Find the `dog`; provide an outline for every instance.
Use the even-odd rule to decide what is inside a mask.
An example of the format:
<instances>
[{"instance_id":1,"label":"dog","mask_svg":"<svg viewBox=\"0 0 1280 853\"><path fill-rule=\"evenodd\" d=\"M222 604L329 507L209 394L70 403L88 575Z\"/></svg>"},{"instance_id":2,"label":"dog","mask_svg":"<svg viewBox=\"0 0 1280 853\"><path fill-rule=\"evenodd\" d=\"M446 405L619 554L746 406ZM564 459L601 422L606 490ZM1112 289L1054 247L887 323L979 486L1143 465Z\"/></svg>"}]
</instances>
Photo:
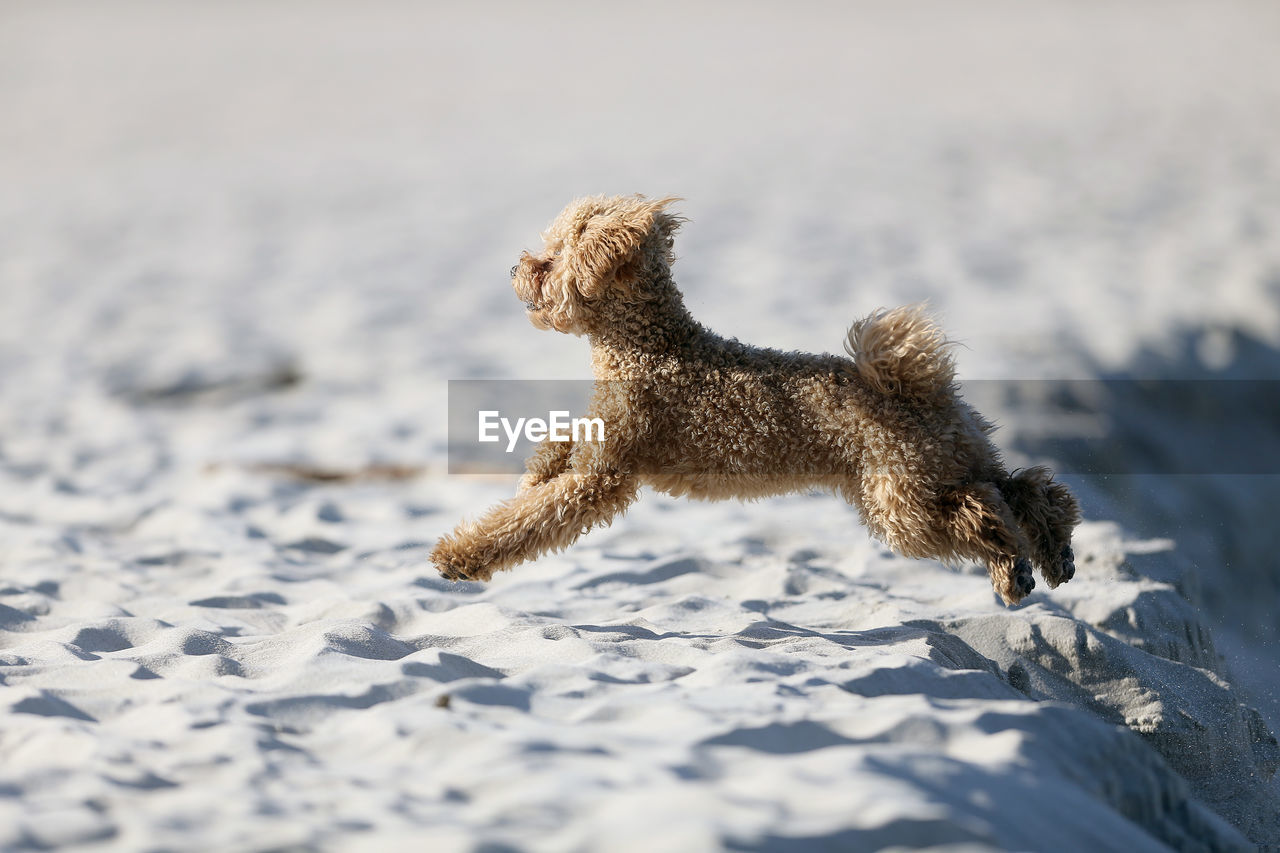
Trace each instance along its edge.
<instances>
[{"instance_id":1,"label":"dog","mask_svg":"<svg viewBox=\"0 0 1280 853\"><path fill-rule=\"evenodd\" d=\"M1034 588L1033 564L1051 589L1075 575L1071 536L1081 514L1073 494L1043 466L1009 473L989 437L994 427L958 396L949 341L918 305L878 311L852 325L844 345L849 357L776 351L717 336L692 318L672 277L674 234L685 220L667 210L676 199L635 196L583 198L570 203L548 228L540 254L523 253L511 274L513 287L534 326L589 338L595 383L588 414L605 422L605 441L542 441L528 460L514 497L440 539L429 557L444 578L478 580L566 546L593 527L608 524L635 500L641 486L696 499L753 498L815 488L833 491L853 505L872 534L904 557L983 562L998 594L1008 606L1022 601Z\"/></svg>"}]
</instances>

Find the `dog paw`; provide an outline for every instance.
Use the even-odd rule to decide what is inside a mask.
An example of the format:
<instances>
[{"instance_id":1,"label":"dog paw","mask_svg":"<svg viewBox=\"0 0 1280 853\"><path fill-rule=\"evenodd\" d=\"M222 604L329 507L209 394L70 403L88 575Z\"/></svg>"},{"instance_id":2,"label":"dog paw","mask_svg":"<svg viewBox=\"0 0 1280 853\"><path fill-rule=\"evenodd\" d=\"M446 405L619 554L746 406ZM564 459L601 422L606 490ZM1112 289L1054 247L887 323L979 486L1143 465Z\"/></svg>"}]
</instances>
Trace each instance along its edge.
<instances>
[{"instance_id":1,"label":"dog paw","mask_svg":"<svg viewBox=\"0 0 1280 853\"><path fill-rule=\"evenodd\" d=\"M1043 575L1050 588L1055 588L1061 584L1071 580L1074 576L1075 572L1074 553L1070 545L1065 545L1058 554L1057 558L1044 567Z\"/></svg>"},{"instance_id":2,"label":"dog paw","mask_svg":"<svg viewBox=\"0 0 1280 853\"><path fill-rule=\"evenodd\" d=\"M1015 605L1022 601L1035 588L1035 582L1030 561L1024 558L1018 558L1014 564L1003 584L1003 588L999 590L1002 600L1008 605Z\"/></svg>"},{"instance_id":3,"label":"dog paw","mask_svg":"<svg viewBox=\"0 0 1280 853\"><path fill-rule=\"evenodd\" d=\"M1019 558L1015 564L1014 569L1013 582L1020 598L1024 597L1030 593L1035 587L1035 582L1030 561L1024 558Z\"/></svg>"},{"instance_id":4,"label":"dog paw","mask_svg":"<svg viewBox=\"0 0 1280 853\"><path fill-rule=\"evenodd\" d=\"M492 574L492 569L485 565L475 564L460 555L451 553L443 545L438 545L430 555L430 560L440 575L447 580L458 581L472 580L477 581L488 581Z\"/></svg>"}]
</instances>

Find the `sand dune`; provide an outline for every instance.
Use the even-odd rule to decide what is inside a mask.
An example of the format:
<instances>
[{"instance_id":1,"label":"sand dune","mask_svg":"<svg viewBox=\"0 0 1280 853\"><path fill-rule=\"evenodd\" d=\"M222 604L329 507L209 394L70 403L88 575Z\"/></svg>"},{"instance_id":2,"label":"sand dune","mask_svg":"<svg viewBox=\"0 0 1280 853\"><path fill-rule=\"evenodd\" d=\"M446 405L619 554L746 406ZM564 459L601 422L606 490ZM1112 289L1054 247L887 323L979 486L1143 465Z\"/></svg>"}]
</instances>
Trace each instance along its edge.
<instances>
[{"instance_id":1,"label":"sand dune","mask_svg":"<svg viewBox=\"0 0 1280 853\"><path fill-rule=\"evenodd\" d=\"M421 574L422 548L338 552L223 581L228 555L133 565L142 581L162 571L170 578L150 591L115 564L94 565L93 552L45 573L44 591L7 589L5 773L24 784L8 844L82 842L105 833L124 846L179 844L194 836L213 846L337 845L441 832L445 848L490 842L539 848L721 845L749 849L850 845L975 843L1005 848L1034 846L1048 832L1065 846L1249 848L1209 805L1251 834L1265 831L1275 809L1248 780L1273 772L1279 755L1255 716L1213 672L1177 660L1205 655L1200 624L1172 589L1126 570L1128 555L1152 560L1149 543L1126 543L1114 527L1094 523L1081 532L1082 572L1066 596L1045 597L1018 612L997 609L984 576L904 561L832 533L818 543L794 522L849 531L849 510L816 496L775 502L764 526L751 506L686 507L656 499L637 509L624 535L598 534L571 556L555 557L490 584L455 586ZM1181 639L1147 652L1121 639L1148 620ZM714 530L702 555L657 555L651 545ZM65 603L86 587L115 603L112 615ZM61 809L80 816L74 821L51 820ZM1170 624L1168 599L1183 623Z\"/></svg>"}]
</instances>

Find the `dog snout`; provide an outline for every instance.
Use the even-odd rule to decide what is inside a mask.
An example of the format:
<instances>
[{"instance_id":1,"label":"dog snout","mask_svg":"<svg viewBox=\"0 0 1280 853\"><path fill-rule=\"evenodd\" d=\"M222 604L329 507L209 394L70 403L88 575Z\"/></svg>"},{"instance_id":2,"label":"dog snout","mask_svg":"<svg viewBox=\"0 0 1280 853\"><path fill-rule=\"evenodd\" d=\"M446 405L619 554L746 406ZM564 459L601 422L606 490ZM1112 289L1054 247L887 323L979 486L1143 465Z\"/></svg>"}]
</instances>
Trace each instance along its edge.
<instances>
[{"instance_id":1,"label":"dog snout","mask_svg":"<svg viewBox=\"0 0 1280 853\"><path fill-rule=\"evenodd\" d=\"M521 252L521 254L516 264L511 268L510 277L514 279L523 266L528 262L536 260L528 251Z\"/></svg>"}]
</instances>

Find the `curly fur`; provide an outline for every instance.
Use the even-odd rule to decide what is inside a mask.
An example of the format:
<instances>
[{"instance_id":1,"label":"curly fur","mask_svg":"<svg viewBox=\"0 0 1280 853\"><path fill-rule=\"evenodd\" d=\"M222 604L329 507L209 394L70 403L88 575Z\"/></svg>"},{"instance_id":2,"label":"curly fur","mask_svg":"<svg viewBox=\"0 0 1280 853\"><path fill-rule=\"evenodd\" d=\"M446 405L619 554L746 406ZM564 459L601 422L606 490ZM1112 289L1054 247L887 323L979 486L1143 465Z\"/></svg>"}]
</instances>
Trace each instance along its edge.
<instances>
[{"instance_id":1,"label":"curly fur","mask_svg":"<svg viewBox=\"0 0 1280 853\"><path fill-rule=\"evenodd\" d=\"M522 254L511 281L534 326L589 337L596 388L586 416L603 418L608 428L605 442L543 442L531 456L515 496L441 539L430 558L444 577L487 580L494 572L569 545L588 529L611 522L646 485L666 493L706 499L752 498L818 487L836 492L855 506L870 530L903 556L978 560L987 566L996 590L1006 603L1017 603L1034 588L1033 563L1052 588L1075 573L1070 541L1080 513L1073 495L1043 467L1009 474L988 436L993 427L958 396L947 339L918 306L880 310L852 325L845 344L851 358L764 349L720 337L692 319L671 276L673 236L683 220L665 210L674 198L589 197L572 202L545 232L543 252Z\"/></svg>"},{"instance_id":2,"label":"curly fur","mask_svg":"<svg viewBox=\"0 0 1280 853\"><path fill-rule=\"evenodd\" d=\"M954 382L954 363L947 349L948 342L943 334L925 315L921 305L880 310L853 324L847 336L845 347L862 379L879 392L923 400L952 390Z\"/></svg>"}]
</instances>

